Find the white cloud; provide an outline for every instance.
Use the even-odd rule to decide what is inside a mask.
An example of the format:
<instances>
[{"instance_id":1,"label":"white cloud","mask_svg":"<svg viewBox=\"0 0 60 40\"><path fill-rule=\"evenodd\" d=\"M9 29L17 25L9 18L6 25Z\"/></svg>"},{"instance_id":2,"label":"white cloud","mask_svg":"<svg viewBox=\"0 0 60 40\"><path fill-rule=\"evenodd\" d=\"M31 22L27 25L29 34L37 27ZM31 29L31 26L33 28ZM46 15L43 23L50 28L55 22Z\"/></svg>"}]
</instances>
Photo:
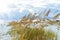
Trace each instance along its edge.
<instances>
[{"instance_id":1,"label":"white cloud","mask_svg":"<svg viewBox=\"0 0 60 40\"><path fill-rule=\"evenodd\" d=\"M19 12L21 12L26 8L21 8L20 7Z\"/></svg>"},{"instance_id":2,"label":"white cloud","mask_svg":"<svg viewBox=\"0 0 60 40\"><path fill-rule=\"evenodd\" d=\"M59 3L59 1L55 0L0 0L0 12L6 12L10 10L11 8L8 7L8 5L15 4L13 5L19 6L19 4L24 5L24 6L28 5L28 4L33 6L36 7L41 7L45 5L47 5L47 3Z\"/></svg>"}]
</instances>

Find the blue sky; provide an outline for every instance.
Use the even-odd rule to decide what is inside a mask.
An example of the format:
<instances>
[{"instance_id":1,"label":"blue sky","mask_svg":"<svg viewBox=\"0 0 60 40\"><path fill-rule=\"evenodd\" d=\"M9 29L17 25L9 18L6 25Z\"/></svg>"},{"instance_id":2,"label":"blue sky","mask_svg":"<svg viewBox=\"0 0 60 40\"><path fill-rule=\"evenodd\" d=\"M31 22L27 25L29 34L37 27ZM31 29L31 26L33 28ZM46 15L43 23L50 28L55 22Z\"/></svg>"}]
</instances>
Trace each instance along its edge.
<instances>
[{"instance_id":1,"label":"blue sky","mask_svg":"<svg viewBox=\"0 0 60 40\"><path fill-rule=\"evenodd\" d=\"M39 12L40 8L50 8L54 10L54 11L51 12L53 13L53 12L58 9L60 12L60 5L59 7L60 3L60 0L0 0L0 19L6 20L17 19L21 18L22 17L26 14L30 12L34 13L35 12ZM53 15L52 13L51 16L52 15Z\"/></svg>"}]
</instances>

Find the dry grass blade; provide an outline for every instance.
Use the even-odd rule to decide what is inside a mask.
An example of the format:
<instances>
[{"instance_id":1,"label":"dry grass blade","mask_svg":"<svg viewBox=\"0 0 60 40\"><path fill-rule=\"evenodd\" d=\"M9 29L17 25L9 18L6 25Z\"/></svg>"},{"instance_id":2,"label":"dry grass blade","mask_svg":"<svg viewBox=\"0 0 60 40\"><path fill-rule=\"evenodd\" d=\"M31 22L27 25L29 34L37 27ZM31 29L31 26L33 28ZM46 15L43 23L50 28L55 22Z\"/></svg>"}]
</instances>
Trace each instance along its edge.
<instances>
[{"instance_id":1,"label":"dry grass blade","mask_svg":"<svg viewBox=\"0 0 60 40\"><path fill-rule=\"evenodd\" d=\"M58 18L59 15L60 17L60 14L58 14L53 17L54 19Z\"/></svg>"},{"instance_id":2,"label":"dry grass blade","mask_svg":"<svg viewBox=\"0 0 60 40\"><path fill-rule=\"evenodd\" d=\"M46 13L45 11L45 16L48 16L50 12L50 8Z\"/></svg>"}]
</instances>

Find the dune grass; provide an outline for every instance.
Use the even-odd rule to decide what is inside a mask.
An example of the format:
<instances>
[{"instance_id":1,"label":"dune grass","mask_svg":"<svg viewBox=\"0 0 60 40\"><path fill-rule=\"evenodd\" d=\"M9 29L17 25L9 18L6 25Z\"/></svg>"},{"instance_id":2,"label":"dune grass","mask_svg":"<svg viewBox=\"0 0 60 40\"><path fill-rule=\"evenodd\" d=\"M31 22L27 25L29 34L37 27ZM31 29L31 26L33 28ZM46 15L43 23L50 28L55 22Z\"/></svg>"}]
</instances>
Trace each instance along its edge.
<instances>
[{"instance_id":1,"label":"dune grass","mask_svg":"<svg viewBox=\"0 0 60 40\"><path fill-rule=\"evenodd\" d=\"M25 27L21 26L21 27L17 25L17 26L11 29L11 31L7 32L13 37L12 40L57 40L57 33L56 35L53 31L47 30L45 30L45 29L41 27L39 28L35 28Z\"/></svg>"},{"instance_id":2,"label":"dune grass","mask_svg":"<svg viewBox=\"0 0 60 40\"><path fill-rule=\"evenodd\" d=\"M49 20L46 18L42 18L44 19L39 18L39 21L37 21L33 22L33 21L35 17L36 16L31 15L33 16L30 15L28 16L24 16L20 21L16 22L14 21L9 23L9 26L12 26L11 30L7 33L10 34L12 38L12 40L57 40L57 34L50 30L46 30L43 28L52 24L53 25L55 23L57 23L57 21ZM36 25L37 24L40 23L39 27L37 26L35 27L34 25L32 29L30 26L32 24ZM49 17L48 16L48 15L50 11L51 10L49 10L45 12L45 16ZM59 22L58 24L60 24ZM38 15L38 17L39 17L39 16ZM55 17L56 17L56 16L55 15ZM38 27L38 28L37 29L37 27Z\"/></svg>"}]
</instances>

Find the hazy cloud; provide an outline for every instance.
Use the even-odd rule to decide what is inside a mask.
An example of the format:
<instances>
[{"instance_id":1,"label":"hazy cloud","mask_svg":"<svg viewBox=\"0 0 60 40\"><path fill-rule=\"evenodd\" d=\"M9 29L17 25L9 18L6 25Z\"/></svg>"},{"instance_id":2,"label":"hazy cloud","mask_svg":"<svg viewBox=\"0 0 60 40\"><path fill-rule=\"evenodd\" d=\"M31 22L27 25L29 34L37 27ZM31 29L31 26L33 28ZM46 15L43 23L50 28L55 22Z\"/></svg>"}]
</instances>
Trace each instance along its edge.
<instances>
[{"instance_id":1,"label":"hazy cloud","mask_svg":"<svg viewBox=\"0 0 60 40\"><path fill-rule=\"evenodd\" d=\"M35 9L32 7L44 7L42 8L47 7L49 7L53 5L48 6L50 5L48 4L53 4L54 6L52 7L56 6L55 7L59 8L58 5L60 4L60 0L0 0L0 15L2 15L3 18L4 14L9 15L7 17L9 18L14 15L11 15L13 12L17 10L18 10L21 14L23 10L27 9L32 12L34 11L31 9ZM12 13L11 14L11 12L12 12ZM1 18L2 17L0 17L0 18Z\"/></svg>"}]
</instances>

